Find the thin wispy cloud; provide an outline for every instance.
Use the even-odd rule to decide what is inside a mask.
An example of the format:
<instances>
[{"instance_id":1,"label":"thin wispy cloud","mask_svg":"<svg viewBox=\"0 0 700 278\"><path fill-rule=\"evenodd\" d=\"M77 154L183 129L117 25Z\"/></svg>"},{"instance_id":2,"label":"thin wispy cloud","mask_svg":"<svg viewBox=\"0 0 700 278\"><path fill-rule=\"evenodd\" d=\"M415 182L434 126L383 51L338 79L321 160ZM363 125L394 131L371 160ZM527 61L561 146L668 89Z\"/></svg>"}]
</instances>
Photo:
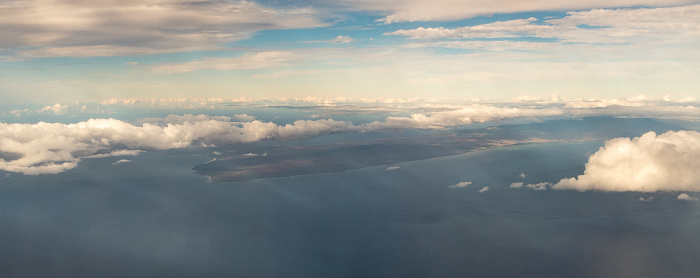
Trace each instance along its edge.
<instances>
[{"instance_id":1,"label":"thin wispy cloud","mask_svg":"<svg viewBox=\"0 0 700 278\"><path fill-rule=\"evenodd\" d=\"M427 0L385 1L357 0L348 0L356 9L368 9L386 11L390 13L388 16L378 19L377 22L388 24L400 22L427 21L441 21L456 20L480 16L486 16L501 13L510 13L549 10L577 10L599 8L607 8L637 6L649 6L654 7L690 4L697 1L681 0L666 1L656 0L626 0L604 1L550 1L540 0L523 2L515 0L511 0L494 2L473 0L462 1L444 0L433 1Z\"/></svg>"},{"instance_id":2,"label":"thin wispy cloud","mask_svg":"<svg viewBox=\"0 0 700 278\"><path fill-rule=\"evenodd\" d=\"M298 56L291 52L261 52L263 53L246 54L238 57L224 58L207 58L179 64L158 64L145 66L143 67L154 73L184 73L203 70L231 70L254 69L259 69L275 67L282 67L299 58Z\"/></svg>"},{"instance_id":3,"label":"thin wispy cloud","mask_svg":"<svg viewBox=\"0 0 700 278\"><path fill-rule=\"evenodd\" d=\"M306 43L323 43L342 44L349 44L353 42L354 40L352 37L348 36L338 35L338 36L334 38L329 40L309 41Z\"/></svg>"},{"instance_id":4,"label":"thin wispy cloud","mask_svg":"<svg viewBox=\"0 0 700 278\"><path fill-rule=\"evenodd\" d=\"M131 162L131 160L125 159L121 159L113 163L114 165L119 164Z\"/></svg>"},{"instance_id":5,"label":"thin wispy cloud","mask_svg":"<svg viewBox=\"0 0 700 278\"><path fill-rule=\"evenodd\" d=\"M512 188L521 188L525 185L524 184L523 182L513 182L515 183L511 183L509 187Z\"/></svg>"},{"instance_id":6,"label":"thin wispy cloud","mask_svg":"<svg viewBox=\"0 0 700 278\"><path fill-rule=\"evenodd\" d=\"M543 182L535 184L528 184L524 187L537 191L541 191L546 190L550 185L551 187L551 183Z\"/></svg>"},{"instance_id":7,"label":"thin wispy cloud","mask_svg":"<svg viewBox=\"0 0 700 278\"><path fill-rule=\"evenodd\" d=\"M276 8L265 7L250 1L141 1L137 2L123 1L104 1L100 2L72 1L7 1L0 4L0 37L0 48L34 48L22 51L21 55L29 57L138 55L190 51L212 50L221 49L223 43L248 39L251 33L262 30L310 28L329 25L321 20L319 12L309 7L299 8Z\"/></svg>"}]
</instances>

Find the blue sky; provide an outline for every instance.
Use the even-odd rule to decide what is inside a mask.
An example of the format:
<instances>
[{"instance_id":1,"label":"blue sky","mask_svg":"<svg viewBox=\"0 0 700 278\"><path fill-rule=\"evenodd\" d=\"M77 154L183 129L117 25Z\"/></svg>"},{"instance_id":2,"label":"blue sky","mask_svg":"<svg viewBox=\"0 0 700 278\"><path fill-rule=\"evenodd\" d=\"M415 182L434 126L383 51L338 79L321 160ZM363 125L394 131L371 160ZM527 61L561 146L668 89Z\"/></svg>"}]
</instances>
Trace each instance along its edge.
<instances>
[{"instance_id":1,"label":"blue sky","mask_svg":"<svg viewBox=\"0 0 700 278\"><path fill-rule=\"evenodd\" d=\"M556 94L565 98L622 98L643 95L659 98L666 96L681 99L698 96L700 69L700 2L639 0L603 1L500 1L496 3L479 1L430 1L426 0L374 1L357 0L329 1L107 1L34 1L3 1L0 5L0 99L2 103L46 103L156 97L280 98L301 97L411 98L424 97L470 99L510 99L523 96L545 96Z\"/></svg>"}]
</instances>

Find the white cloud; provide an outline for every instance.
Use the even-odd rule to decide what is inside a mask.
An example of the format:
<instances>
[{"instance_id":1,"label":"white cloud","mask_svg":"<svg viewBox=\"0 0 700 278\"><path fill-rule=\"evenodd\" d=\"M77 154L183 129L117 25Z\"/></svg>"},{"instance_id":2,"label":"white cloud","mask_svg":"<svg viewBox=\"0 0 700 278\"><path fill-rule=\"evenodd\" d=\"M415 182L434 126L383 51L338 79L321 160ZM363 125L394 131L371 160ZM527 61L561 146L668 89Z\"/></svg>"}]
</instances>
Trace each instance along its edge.
<instances>
[{"instance_id":1,"label":"white cloud","mask_svg":"<svg viewBox=\"0 0 700 278\"><path fill-rule=\"evenodd\" d=\"M698 201L698 198L696 198L692 197L685 193L683 193L677 196L678 201L679 200L692 201Z\"/></svg>"},{"instance_id":2,"label":"white cloud","mask_svg":"<svg viewBox=\"0 0 700 278\"><path fill-rule=\"evenodd\" d=\"M254 118L256 117L245 114L238 114L234 115L234 119L235 117L237 120L246 122L253 121L256 119Z\"/></svg>"},{"instance_id":3,"label":"white cloud","mask_svg":"<svg viewBox=\"0 0 700 278\"><path fill-rule=\"evenodd\" d=\"M668 96L661 98L653 98L642 95L634 97L617 99L573 99L560 101L568 108L572 108L567 112L575 116L585 116L604 115L630 117L649 117L665 119L670 119L689 120L694 121L700 119L700 105L692 99L672 99Z\"/></svg>"},{"instance_id":4,"label":"white cloud","mask_svg":"<svg viewBox=\"0 0 700 278\"><path fill-rule=\"evenodd\" d=\"M636 191L645 192L668 191L700 191L700 133L695 131L670 131L657 136L655 132L649 132L640 137L630 138L618 138L607 141L604 146L591 156L585 166L584 174L577 177L563 179L553 186L554 189L570 189L582 191L588 190L611 191Z\"/></svg>"},{"instance_id":5,"label":"white cloud","mask_svg":"<svg viewBox=\"0 0 700 278\"><path fill-rule=\"evenodd\" d=\"M478 191L481 193L483 193L489 190L490 189L487 185L487 187L484 187Z\"/></svg>"},{"instance_id":6,"label":"white cloud","mask_svg":"<svg viewBox=\"0 0 700 278\"><path fill-rule=\"evenodd\" d=\"M566 17L559 19L550 19L545 22L565 28L566 32L557 35L563 42L597 43L620 43L647 38L667 38L672 37L676 40L683 38L697 38L700 34L700 5L692 5L676 7L625 9L597 9L586 11L568 12ZM590 29L584 28L575 28L580 25L603 27Z\"/></svg>"},{"instance_id":7,"label":"white cloud","mask_svg":"<svg viewBox=\"0 0 700 278\"><path fill-rule=\"evenodd\" d=\"M472 40L468 41L458 41L451 40L447 41L408 44L407 47L439 47L461 49L477 49L491 51L525 50L537 50L548 49L550 50L557 45L556 43L544 42L511 41L505 40L476 41Z\"/></svg>"},{"instance_id":8,"label":"white cloud","mask_svg":"<svg viewBox=\"0 0 700 278\"><path fill-rule=\"evenodd\" d=\"M510 184L510 188L522 188L524 185L524 183L522 182L515 182Z\"/></svg>"},{"instance_id":9,"label":"white cloud","mask_svg":"<svg viewBox=\"0 0 700 278\"><path fill-rule=\"evenodd\" d=\"M470 181L465 181L449 186L449 188L463 188L467 186L472 184L472 182Z\"/></svg>"},{"instance_id":10,"label":"white cloud","mask_svg":"<svg viewBox=\"0 0 700 278\"><path fill-rule=\"evenodd\" d=\"M185 114L183 115L169 115L164 118L162 122L165 124L183 124L188 122L191 123L210 121L230 121L232 118L225 116L214 116L199 114L200 115Z\"/></svg>"},{"instance_id":11,"label":"white cloud","mask_svg":"<svg viewBox=\"0 0 700 278\"><path fill-rule=\"evenodd\" d=\"M247 98L243 97L239 98L227 99L213 97L209 98L142 98L120 99L114 98L102 101L96 105L104 107L125 106L136 108L166 108L189 109L205 108L206 109L213 109L225 101L238 103L251 101Z\"/></svg>"},{"instance_id":12,"label":"white cloud","mask_svg":"<svg viewBox=\"0 0 700 278\"><path fill-rule=\"evenodd\" d=\"M52 106L47 106L42 108L41 111L44 112L51 112L55 114L56 115L61 115L66 113L68 109L68 105L62 105L59 103L57 103Z\"/></svg>"},{"instance_id":13,"label":"white cloud","mask_svg":"<svg viewBox=\"0 0 700 278\"><path fill-rule=\"evenodd\" d=\"M336 43L341 43L348 44L354 41L354 39L353 38L349 36L344 36L340 35L335 38L336 39L331 40L331 42Z\"/></svg>"},{"instance_id":14,"label":"white cloud","mask_svg":"<svg viewBox=\"0 0 700 278\"><path fill-rule=\"evenodd\" d=\"M76 103L58 104L65 112L58 113L75 113L88 114L113 112L110 107L149 108L208 109L226 108L225 103L229 102L244 106L272 106L276 105L313 107L319 113L309 117L313 118L326 118L337 114L356 113L402 112L423 111L407 117L392 117L387 122L365 125L366 129L397 127L403 125L407 128L415 127L424 128L441 128L455 125L468 124L467 117L471 114L485 116L473 118L472 122L486 121L497 121L514 117L567 116L582 117L599 115L633 117L649 117L669 119L694 120L700 119L700 102L690 96L678 98L666 96L660 98L643 95L624 98L593 98L583 99L579 98L569 99L557 95L541 96L525 95L506 101L422 98L374 98L316 97L265 99L237 98L228 99L222 98L155 98L133 99L113 99L92 103ZM20 109L12 110L8 113L16 116L28 114L49 112L56 108L55 104L38 110ZM218 119L226 121L233 120L246 122L255 120L254 115L238 114ZM143 119L142 122L164 124L176 122L162 118ZM419 120L425 116L435 122L432 126L426 122ZM168 116L172 119L185 116ZM191 122L196 119L186 119ZM558 68L557 71L566 71Z\"/></svg>"},{"instance_id":15,"label":"white cloud","mask_svg":"<svg viewBox=\"0 0 700 278\"><path fill-rule=\"evenodd\" d=\"M537 191L542 191L547 189L551 184L552 183L544 182L540 182L542 183L532 184L527 184L526 187Z\"/></svg>"},{"instance_id":16,"label":"white cloud","mask_svg":"<svg viewBox=\"0 0 700 278\"><path fill-rule=\"evenodd\" d=\"M106 157L123 156L136 156L143 152L142 150L116 150L108 153L100 153L89 155L82 156L81 158L102 158Z\"/></svg>"},{"instance_id":17,"label":"white cloud","mask_svg":"<svg viewBox=\"0 0 700 278\"><path fill-rule=\"evenodd\" d=\"M416 29L408 30L400 30L384 34L386 35L407 36L413 39L434 39L447 38L454 39L477 38L499 38L522 37L535 37L550 38L555 36L558 27L553 25L540 25L531 23L538 20L533 17L526 19L518 19L506 21L500 21L479 25L462 27L451 29L441 27L435 28L426 28L420 27Z\"/></svg>"},{"instance_id":18,"label":"white cloud","mask_svg":"<svg viewBox=\"0 0 700 278\"><path fill-rule=\"evenodd\" d=\"M396 170L401 168L398 166L392 166L385 169L387 171L391 171Z\"/></svg>"},{"instance_id":19,"label":"white cloud","mask_svg":"<svg viewBox=\"0 0 700 278\"><path fill-rule=\"evenodd\" d=\"M184 116L198 120L193 122L169 123L163 126L147 123L138 126L114 119L94 119L73 124L48 123L40 122L36 124L12 124L0 123L0 163L0 170L34 175L38 174L57 173L76 167L80 159L122 155L135 155L141 150L163 150L187 147L196 144L206 145L244 143L270 139L286 140L312 137L328 133L359 130L350 123L331 120L301 121L281 126L273 123L256 121L241 123L199 118L191 116Z\"/></svg>"},{"instance_id":20,"label":"white cloud","mask_svg":"<svg viewBox=\"0 0 700 278\"><path fill-rule=\"evenodd\" d=\"M257 157L258 155L259 154L251 153L246 153L240 156L245 157Z\"/></svg>"},{"instance_id":21,"label":"white cloud","mask_svg":"<svg viewBox=\"0 0 700 278\"><path fill-rule=\"evenodd\" d=\"M389 15L376 21L388 24L409 21L437 21L456 20L480 16L488 16L498 13L509 13L533 11L572 10L580 10L598 8L641 6L653 7L682 5L697 2L692 0L617 0L607 1L603 0L581 1L551 1L543 0L523 1L515 0L493 1L467 0L400 0L384 1L362 0L344 0L344 2L360 10L373 10L388 11Z\"/></svg>"},{"instance_id":22,"label":"white cloud","mask_svg":"<svg viewBox=\"0 0 700 278\"><path fill-rule=\"evenodd\" d=\"M251 1L189 1L181 0L169 1L159 0L137 1L27 0L29 1L0 1L0 48L11 49L36 48L22 52L22 55L34 57L61 56L102 56L125 55L211 50L217 49L224 43L248 38L253 32L262 30L283 29L292 29L327 26L319 18L324 15L309 7L301 8L275 9L263 6Z\"/></svg>"},{"instance_id":23,"label":"white cloud","mask_svg":"<svg viewBox=\"0 0 700 278\"><path fill-rule=\"evenodd\" d=\"M497 121L519 117L532 117L561 115L563 112L557 109L535 109L505 108L481 105L473 105L469 107L456 110L443 111L426 114L420 113L412 114L410 118L404 117L389 117L383 122L375 122L365 125L366 130L378 129L397 128L442 128L446 127L493 121Z\"/></svg>"},{"instance_id":24,"label":"white cloud","mask_svg":"<svg viewBox=\"0 0 700 278\"><path fill-rule=\"evenodd\" d=\"M30 112L30 110L28 109L15 109L17 110L12 110L11 109L10 114L17 116L15 117L20 117L22 114Z\"/></svg>"},{"instance_id":25,"label":"white cloud","mask_svg":"<svg viewBox=\"0 0 700 278\"><path fill-rule=\"evenodd\" d=\"M73 124L46 123L26 124L0 124L0 153L10 154L0 156L0 170L30 174L55 173L74 168L81 159L112 156L135 155L144 150L182 148L190 146L200 146L209 147L218 145L254 142L262 140L289 140L313 137L336 132L366 132L409 128L428 129L440 129L469 124L525 117L574 116L618 114L622 108L615 106L610 110L598 108L592 109L566 107L567 100L550 100L543 104L528 102L493 103L468 101L466 106L418 100L363 100L357 105L346 99L304 99L292 100L286 99L275 102L307 105L314 102L327 111L360 113L422 111L405 117L389 117L384 120L356 125L350 122L337 121L330 119L299 121L286 125L257 121L254 117L244 114L231 116L183 115L171 115L164 118L149 118L130 123L113 119L94 119ZM683 117L700 117L700 108L691 100L655 99L640 97L628 99L632 103L642 103L639 107L629 106L637 111L635 115L660 115L684 110ZM578 187L568 186L573 189L584 190L598 181L590 177L585 177L581 180L568 181ZM150 100L111 100L101 105L146 105ZM170 100L165 103L190 103L197 100ZM676 168L676 172L694 165L690 162ZM678 151L677 154L697 156L697 153ZM228 100L218 99L201 101L221 103ZM81 102L69 107L69 111L73 112L72 108L84 106ZM557 187L564 188L567 182L562 180ZM588 169L584 176L596 174ZM269 103L252 101L256 105ZM344 105L336 107L336 102Z\"/></svg>"},{"instance_id":26,"label":"white cloud","mask_svg":"<svg viewBox=\"0 0 700 278\"><path fill-rule=\"evenodd\" d=\"M564 18L546 20L543 25L534 17L504 21L500 21L478 25L453 28L420 28L390 32L384 35L406 36L412 39L433 39L514 38L518 37L555 38L561 43L601 43L658 42L665 40L677 43L686 40L697 40L700 35L700 5L660 8L614 9L597 9L585 11L569 12ZM517 42L507 41L447 41L428 45L458 48L486 49L499 50L495 47L501 46L502 50L509 49L541 49L545 47L551 47L552 43ZM584 26L593 26L589 28Z\"/></svg>"},{"instance_id":27,"label":"white cloud","mask_svg":"<svg viewBox=\"0 0 700 278\"><path fill-rule=\"evenodd\" d=\"M652 201L654 198L655 197L651 197L645 198L641 197L640 196L639 201L646 202Z\"/></svg>"},{"instance_id":28,"label":"white cloud","mask_svg":"<svg viewBox=\"0 0 700 278\"><path fill-rule=\"evenodd\" d=\"M131 160L124 159L120 159L122 160L119 160L113 163L114 165L124 163L131 162Z\"/></svg>"}]
</instances>

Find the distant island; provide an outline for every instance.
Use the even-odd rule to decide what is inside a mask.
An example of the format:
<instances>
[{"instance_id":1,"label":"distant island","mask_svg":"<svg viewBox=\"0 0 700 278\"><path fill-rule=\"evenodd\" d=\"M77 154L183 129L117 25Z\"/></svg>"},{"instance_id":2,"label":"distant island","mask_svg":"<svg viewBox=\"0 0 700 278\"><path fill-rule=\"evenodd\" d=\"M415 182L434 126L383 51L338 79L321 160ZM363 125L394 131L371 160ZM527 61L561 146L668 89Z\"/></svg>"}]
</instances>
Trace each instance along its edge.
<instances>
[{"instance_id":1,"label":"distant island","mask_svg":"<svg viewBox=\"0 0 700 278\"><path fill-rule=\"evenodd\" d=\"M237 145L235 150L224 152L208 163L195 166L193 169L197 174L209 176L211 182L238 182L262 179L344 171L369 167L455 155L491 148L523 144L553 142L602 141L616 137L625 137L638 136L649 131L664 132L679 127L653 119L632 118L589 117L580 119L568 119L526 124L514 124L474 129L463 129L438 131L431 134L384 139L378 139L347 143L296 145L271 145L262 147L258 145L248 147Z\"/></svg>"}]
</instances>

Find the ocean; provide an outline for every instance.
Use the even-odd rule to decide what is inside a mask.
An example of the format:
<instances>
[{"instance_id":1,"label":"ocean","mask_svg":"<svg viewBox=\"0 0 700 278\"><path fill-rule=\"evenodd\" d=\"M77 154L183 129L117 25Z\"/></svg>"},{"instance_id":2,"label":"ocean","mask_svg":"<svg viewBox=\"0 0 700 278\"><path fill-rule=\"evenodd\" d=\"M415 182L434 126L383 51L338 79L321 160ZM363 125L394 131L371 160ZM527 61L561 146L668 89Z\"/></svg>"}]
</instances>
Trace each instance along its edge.
<instances>
[{"instance_id":1,"label":"ocean","mask_svg":"<svg viewBox=\"0 0 700 278\"><path fill-rule=\"evenodd\" d=\"M519 145L422 160L337 172L228 183L211 183L207 177L195 174L191 168L212 158L201 149L141 153L127 162L114 164L120 157L85 159L77 168L55 175L26 176L11 173L0 178L0 273L7 277L146 277L159 276L188 277L604 277L694 277L700 270L695 258L700 257L700 202L679 201L674 194L580 192L552 189L537 191L526 188L510 188L510 183L552 182L582 174L587 157L602 146L602 141L578 143L551 143ZM461 182L472 182L464 187L451 188Z\"/></svg>"}]
</instances>

